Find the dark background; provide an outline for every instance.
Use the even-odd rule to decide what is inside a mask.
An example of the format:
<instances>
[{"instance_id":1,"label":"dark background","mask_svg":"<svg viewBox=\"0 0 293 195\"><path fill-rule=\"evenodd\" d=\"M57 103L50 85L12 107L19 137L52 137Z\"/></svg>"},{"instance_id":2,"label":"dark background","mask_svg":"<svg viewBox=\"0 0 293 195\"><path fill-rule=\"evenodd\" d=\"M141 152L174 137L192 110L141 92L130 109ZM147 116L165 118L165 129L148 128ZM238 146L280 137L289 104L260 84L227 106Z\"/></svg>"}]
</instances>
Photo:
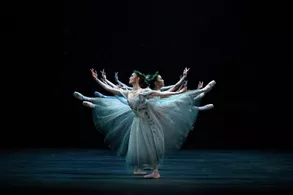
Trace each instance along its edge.
<instances>
[{"instance_id":1,"label":"dark background","mask_svg":"<svg viewBox=\"0 0 293 195\"><path fill-rule=\"evenodd\" d=\"M157 69L163 77L166 85L175 83L186 66L191 68L188 77L190 90L196 88L199 80L206 84L212 80L217 80L217 85L204 99L202 104L213 103L216 107L210 111L200 113L193 132L189 136L183 148L212 149L292 149L289 122L287 95L288 91L286 77L289 72L284 69L289 65L288 58L288 2L284 1L273 4L248 1L217 0L197 1L186 0L182 1L75 1L65 0L62 5L43 5L38 8L23 10L14 17L13 12L6 12L3 21L9 21L1 25L5 27L6 44L7 58L21 60L21 74L23 79L10 79L16 81L9 90L17 93L16 110L7 101L12 118L9 131L2 130L2 147L82 147L107 148L103 141L103 135L97 132L92 122L91 110L82 106L80 101L71 96L75 90L91 97L95 90L108 94L97 85L91 77L89 69L93 67L97 70L105 69L110 80L114 81L114 72L118 71L120 80L126 83L133 69L146 73L154 73ZM12 27L15 22L16 28Z\"/></svg>"}]
</instances>

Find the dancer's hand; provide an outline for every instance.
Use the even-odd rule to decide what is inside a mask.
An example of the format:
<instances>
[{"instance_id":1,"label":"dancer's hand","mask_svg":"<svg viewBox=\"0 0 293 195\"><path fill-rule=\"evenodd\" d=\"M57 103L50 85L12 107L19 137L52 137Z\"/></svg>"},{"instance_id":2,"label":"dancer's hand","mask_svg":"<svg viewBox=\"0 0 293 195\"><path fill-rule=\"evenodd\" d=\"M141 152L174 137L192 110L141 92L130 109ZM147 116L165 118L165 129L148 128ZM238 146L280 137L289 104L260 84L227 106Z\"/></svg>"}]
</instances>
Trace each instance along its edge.
<instances>
[{"instance_id":1,"label":"dancer's hand","mask_svg":"<svg viewBox=\"0 0 293 195\"><path fill-rule=\"evenodd\" d=\"M101 81L106 84L107 84L106 80L102 78L101 77Z\"/></svg>"},{"instance_id":2,"label":"dancer's hand","mask_svg":"<svg viewBox=\"0 0 293 195\"><path fill-rule=\"evenodd\" d=\"M118 72L115 72L115 81L118 82L119 81L118 78Z\"/></svg>"},{"instance_id":3,"label":"dancer's hand","mask_svg":"<svg viewBox=\"0 0 293 195\"><path fill-rule=\"evenodd\" d=\"M101 72L100 70L102 78L105 80L106 80L106 74L104 70L104 68Z\"/></svg>"},{"instance_id":4,"label":"dancer's hand","mask_svg":"<svg viewBox=\"0 0 293 195\"><path fill-rule=\"evenodd\" d=\"M90 70L93 78L96 79L97 79L98 73L97 75L96 69L95 71L92 67Z\"/></svg>"},{"instance_id":5,"label":"dancer's hand","mask_svg":"<svg viewBox=\"0 0 293 195\"><path fill-rule=\"evenodd\" d=\"M122 85L118 84L118 86L117 84L115 88L118 89L122 88Z\"/></svg>"},{"instance_id":6,"label":"dancer's hand","mask_svg":"<svg viewBox=\"0 0 293 195\"><path fill-rule=\"evenodd\" d=\"M187 88L188 82L188 80L185 80L184 83L183 87L184 85L184 88Z\"/></svg>"},{"instance_id":7,"label":"dancer's hand","mask_svg":"<svg viewBox=\"0 0 293 195\"><path fill-rule=\"evenodd\" d=\"M187 87L185 87L179 91L179 93L183 93L187 91Z\"/></svg>"},{"instance_id":8,"label":"dancer's hand","mask_svg":"<svg viewBox=\"0 0 293 195\"><path fill-rule=\"evenodd\" d=\"M120 84L118 84L118 86L117 84L115 88L120 89L126 90L126 87Z\"/></svg>"},{"instance_id":9,"label":"dancer's hand","mask_svg":"<svg viewBox=\"0 0 293 195\"><path fill-rule=\"evenodd\" d=\"M201 89L203 86L203 82L201 81L199 81L197 89Z\"/></svg>"},{"instance_id":10,"label":"dancer's hand","mask_svg":"<svg viewBox=\"0 0 293 195\"><path fill-rule=\"evenodd\" d=\"M184 71L183 72L183 76L186 77L190 68L185 67Z\"/></svg>"}]
</instances>

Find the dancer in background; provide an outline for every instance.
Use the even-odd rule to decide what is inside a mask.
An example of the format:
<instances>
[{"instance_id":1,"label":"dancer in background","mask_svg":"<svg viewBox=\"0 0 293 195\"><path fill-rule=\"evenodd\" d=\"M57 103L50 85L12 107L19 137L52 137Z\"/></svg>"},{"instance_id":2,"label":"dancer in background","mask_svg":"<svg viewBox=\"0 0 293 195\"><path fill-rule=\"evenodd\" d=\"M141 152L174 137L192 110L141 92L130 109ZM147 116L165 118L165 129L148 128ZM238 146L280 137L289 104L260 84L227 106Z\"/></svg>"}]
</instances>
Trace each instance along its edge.
<instances>
[{"instance_id":1,"label":"dancer in background","mask_svg":"<svg viewBox=\"0 0 293 195\"><path fill-rule=\"evenodd\" d=\"M196 120L199 111L204 111L212 109L215 106L212 104L208 104L200 107L200 102L201 100L209 90L205 91L204 89L202 92L195 96L193 94L201 91L202 86L203 82L200 82L197 90L192 90L178 95L162 98L155 102L154 107L162 107L167 112L161 113L169 116L162 118L166 120L161 120L161 123L164 123L164 127L165 145L167 151L173 151L178 149L182 146L190 131L194 129L194 124ZM151 75L147 75L148 81L152 90L159 91L164 85L164 81L158 71L156 73ZM214 87L215 82L209 83Z\"/></svg>"}]
</instances>

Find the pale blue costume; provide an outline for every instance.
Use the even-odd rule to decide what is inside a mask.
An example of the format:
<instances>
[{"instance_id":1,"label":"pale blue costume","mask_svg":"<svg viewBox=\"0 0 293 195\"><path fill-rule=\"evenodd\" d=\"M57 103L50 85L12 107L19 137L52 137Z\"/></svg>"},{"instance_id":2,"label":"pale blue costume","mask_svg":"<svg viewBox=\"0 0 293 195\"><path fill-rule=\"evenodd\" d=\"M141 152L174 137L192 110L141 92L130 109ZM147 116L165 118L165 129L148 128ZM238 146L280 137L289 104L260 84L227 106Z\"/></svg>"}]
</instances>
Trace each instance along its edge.
<instances>
[{"instance_id":1,"label":"pale blue costume","mask_svg":"<svg viewBox=\"0 0 293 195\"><path fill-rule=\"evenodd\" d=\"M118 154L126 157L126 163L131 166L136 166L141 167L146 164L160 163L166 153L180 148L184 142L188 134L195 127L193 126L198 114L197 106L199 105L200 99L194 100L195 96L199 95L199 90L193 90L180 94L171 96L167 98L151 97L148 96L151 92L140 94L128 100L121 91L121 96L107 96L99 95L100 97L95 99L95 106L93 109L93 120L96 127L106 136L105 140L111 149L116 150Z\"/></svg>"}]
</instances>

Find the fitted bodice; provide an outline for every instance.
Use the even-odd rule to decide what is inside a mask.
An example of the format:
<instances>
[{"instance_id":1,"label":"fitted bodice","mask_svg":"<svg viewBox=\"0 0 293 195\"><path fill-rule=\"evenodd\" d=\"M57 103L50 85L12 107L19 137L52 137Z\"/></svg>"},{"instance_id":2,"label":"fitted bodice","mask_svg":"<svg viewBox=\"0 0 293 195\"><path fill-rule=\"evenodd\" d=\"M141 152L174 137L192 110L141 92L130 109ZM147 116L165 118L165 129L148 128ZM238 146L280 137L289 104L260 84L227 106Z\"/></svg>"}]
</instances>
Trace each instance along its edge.
<instances>
[{"instance_id":1,"label":"fitted bodice","mask_svg":"<svg viewBox=\"0 0 293 195\"><path fill-rule=\"evenodd\" d=\"M147 108L146 100L143 96L139 95L137 95L128 99L128 103L131 108L136 114L140 116L144 116L146 112Z\"/></svg>"}]
</instances>

